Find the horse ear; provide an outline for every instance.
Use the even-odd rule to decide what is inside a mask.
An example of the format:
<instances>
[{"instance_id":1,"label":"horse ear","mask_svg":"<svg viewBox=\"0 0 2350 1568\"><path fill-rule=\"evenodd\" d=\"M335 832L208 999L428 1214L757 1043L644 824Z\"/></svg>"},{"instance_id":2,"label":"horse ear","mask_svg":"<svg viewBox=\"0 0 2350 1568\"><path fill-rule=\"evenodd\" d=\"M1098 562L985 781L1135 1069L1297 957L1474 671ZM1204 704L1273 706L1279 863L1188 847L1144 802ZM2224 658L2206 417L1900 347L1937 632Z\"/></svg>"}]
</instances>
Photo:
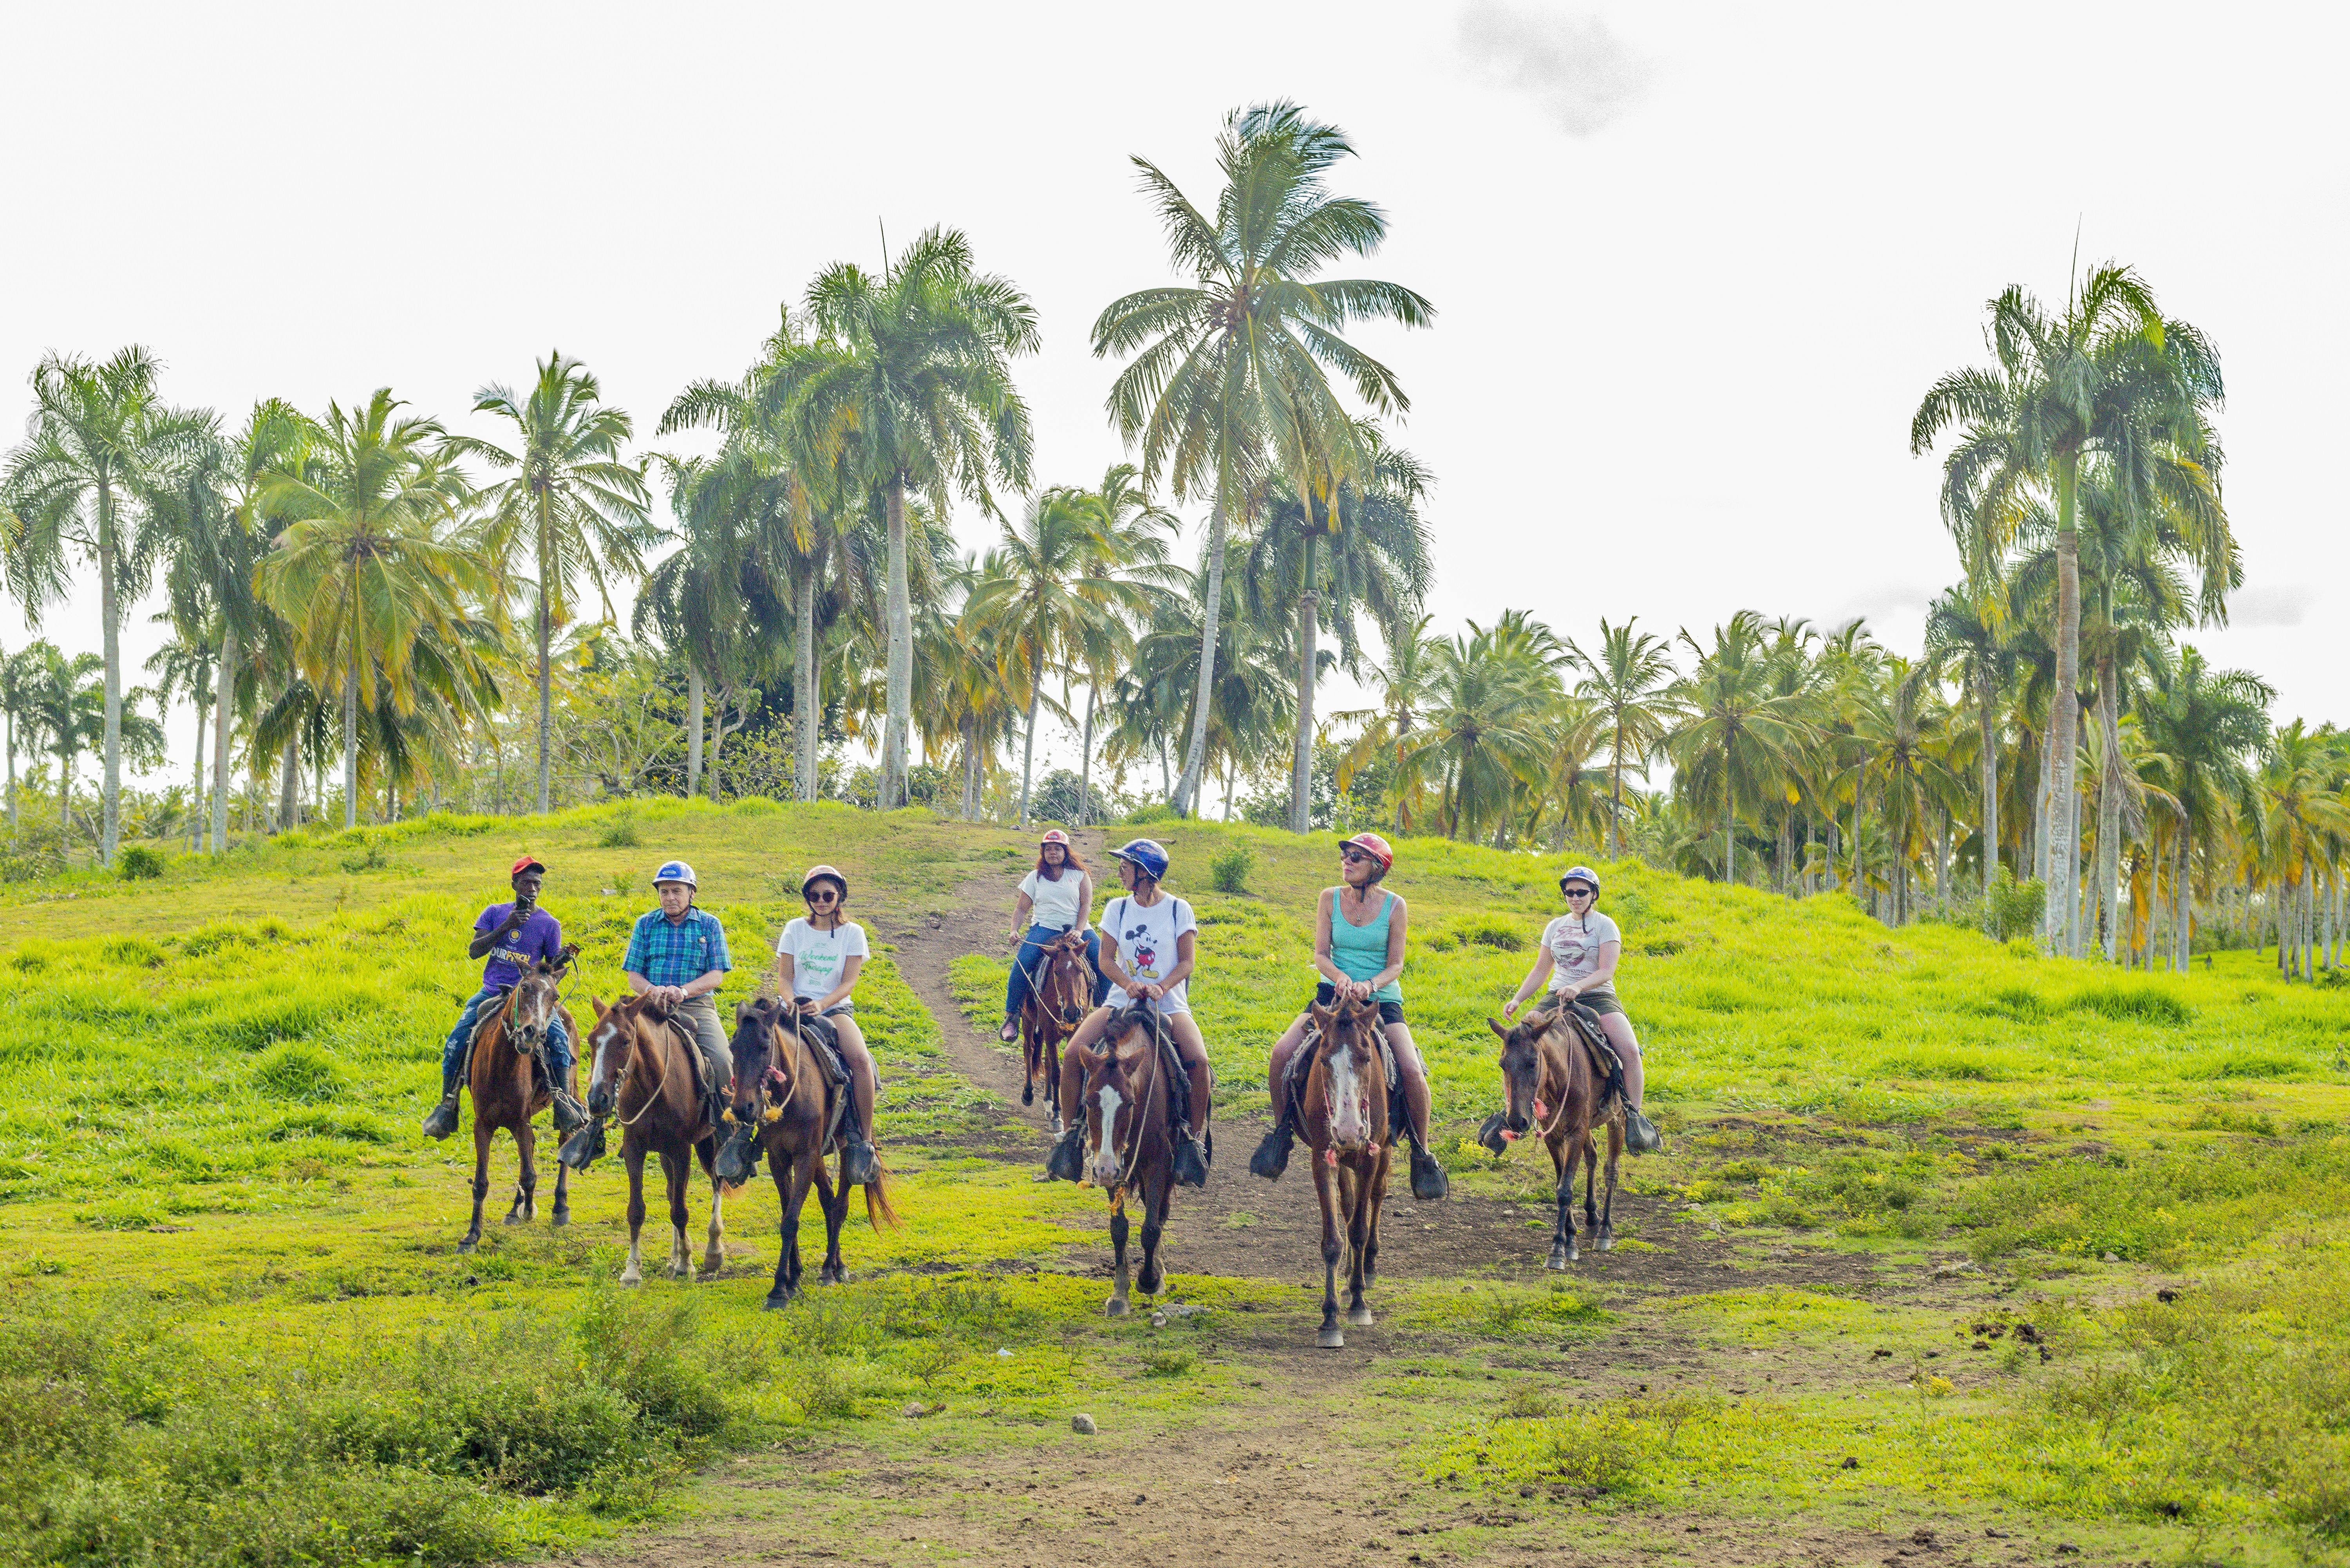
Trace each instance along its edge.
<instances>
[{"instance_id":1,"label":"horse ear","mask_svg":"<svg viewBox=\"0 0 2350 1568\"><path fill-rule=\"evenodd\" d=\"M1494 1033L1505 1040L1510 1036L1510 1029L1498 1020L1488 1014L1486 1022Z\"/></svg>"},{"instance_id":2,"label":"horse ear","mask_svg":"<svg viewBox=\"0 0 2350 1568\"><path fill-rule=\"evenodd\" d=\"M596 1015L599 1020L605 1016L608 1011L607 1005L600 998L591 996L589 1000Z\"/></svg>"},{"instance_id":3,"label":"horse ear","mask_svg":"<svg viewBox=\"0 0 2350 1568\"><path fill-rule=\"evenodd\" d=\"M1315 1023L1326 1030L1331 1023L1335 1015L1332 1009L1316 1002L1309 1005L1308 1013Z\"/></svg>"}]
</instances>

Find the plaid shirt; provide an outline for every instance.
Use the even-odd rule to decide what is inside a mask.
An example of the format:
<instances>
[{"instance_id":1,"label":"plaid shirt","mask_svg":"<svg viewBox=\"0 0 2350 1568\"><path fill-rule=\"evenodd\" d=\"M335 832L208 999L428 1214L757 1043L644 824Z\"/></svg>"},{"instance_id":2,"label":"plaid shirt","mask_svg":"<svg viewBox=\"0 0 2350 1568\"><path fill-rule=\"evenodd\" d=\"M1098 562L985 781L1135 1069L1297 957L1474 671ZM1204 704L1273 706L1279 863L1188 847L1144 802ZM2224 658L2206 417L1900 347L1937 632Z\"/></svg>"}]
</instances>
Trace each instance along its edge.
<instances>
[{"instance_id":1,"label":"plaid shirt","mask_svg":"<svg viewBox=\"0 0 2350 1568\"><path fill-rule=\"evenodd\" d=\"M642 976L652 985L681 986L712 971L725 971L732 968L722 922L709 912L691 906L682 919L673 924L660 909L641 916L635 924L621 968Z\"/></svg>"}]
</instances>

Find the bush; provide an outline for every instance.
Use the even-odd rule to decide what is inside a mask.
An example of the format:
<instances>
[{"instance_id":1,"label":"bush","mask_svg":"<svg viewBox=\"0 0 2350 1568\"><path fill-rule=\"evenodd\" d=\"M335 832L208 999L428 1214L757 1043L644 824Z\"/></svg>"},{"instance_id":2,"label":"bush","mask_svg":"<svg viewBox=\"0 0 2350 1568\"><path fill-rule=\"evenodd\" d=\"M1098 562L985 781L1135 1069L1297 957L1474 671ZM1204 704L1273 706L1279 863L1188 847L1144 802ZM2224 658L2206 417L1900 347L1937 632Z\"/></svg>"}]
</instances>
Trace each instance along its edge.
<instances>
[{"instance_id":1,"label":"bush","mask_svg":"<svg viewBox=\"0 0 2350 1568\"><path fill-rule=\"evenodd\" d=\"M118 855L117 870L122 880L130 881L161 878L165 869L165 859L160 852L147 846L135 844L123 846Z\"/></svg>"},{"instance_id":2,"label":"bush","mask_svg":"<svg viewBox=\"0 0 2350 1568\"><path fill-rule=\"evenodd\" d=\"M254 1072L255 1088L275 1098L298 1102L316 1103L338 1097L347 1084L340 1068L321 1052L306 1044L288 1043L272 1048L258 1060Z\"/></svg>"},{"instance_id":3,"label":"bush","mask_svg":"<svg viewBox=\"0 0 2350 1568\"><path fill-rule=\"evenodd\" d=\"M1140 826L1182 820L1180 815L1164 803L1152 803L1128 813L1121 820L1122 825Z\"/></svg>"},{"instance_id":4,"label":"bush","mask_svg":"<svg viewBox=\"0 0 2350 1568\"><path fill-rule=\"evenodd\" d=\"M624 812L616 815L598 840L598 847L636 847L640 846L641 838L634 814Z\"/></svg>"},{"instance_id":5,"label":"bush","mask_svg":"<svg viewBox=\"0 0 2350 1568\"><path fill-rule=\"evenodd\" d=\"M1211 882L1216 891L1230 895L1244 894L1248 891L1247 879L1254 863L1254 853L1245 846L1236 844L1228 847L1211 861Z\"/></svg>"}]
</instances>

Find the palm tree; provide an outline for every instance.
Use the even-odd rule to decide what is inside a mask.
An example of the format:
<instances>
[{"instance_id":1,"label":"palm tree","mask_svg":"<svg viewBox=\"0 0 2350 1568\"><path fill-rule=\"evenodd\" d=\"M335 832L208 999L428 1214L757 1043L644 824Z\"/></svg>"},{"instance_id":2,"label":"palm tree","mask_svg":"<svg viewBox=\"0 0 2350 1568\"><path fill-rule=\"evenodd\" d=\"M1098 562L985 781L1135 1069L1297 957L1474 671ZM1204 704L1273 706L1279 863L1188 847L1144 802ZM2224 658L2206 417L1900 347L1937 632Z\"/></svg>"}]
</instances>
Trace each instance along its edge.
<instances>
[{"instance_id":1,"label":"palm tree","mask_svg":"<svg viewBox=\"0 0 2350 1568\"><path fill-rule=\"evenodd\" d=\"M184 693L195 711L196 741L192 755L191 806L189 819L191 853L201 847L203 818L201 813L204 799L203 744L208 709L213 701L216 648L211 639L201 636L193 641L176 636L158 648L144 666L156 681L153 689L161 707L164 709ZM155 618L170 621L170 612Z\"/></svg>"},{"instance_id":2,"label":"palm tree","mask_svg":"<svg viewBox=\"0 0 2350 1568\"><path fill-rule=\"evenodd\" d=\"M400 711L414 706L416 647L427 633L451 632L464 618L467 595L486 598L494 587L492 570L477 553L441 537L463 483L435 445L443 432L432 419L396 417L400 402L380 388L363 408L348 410L334 403L311 437L308 472L273 476L265 491L270 504L292 518L260 565L260 597L290 624L304 675L319 688L340 684L346 829L357 825L360 708L374 709L380 684Z\"/></svg>"},{"instance_id":3,"label":"palm tree","mask_svg":"<svg viewBox=\"0 0 2350 1568\"><path fill-rule=\"evenodd\" d=\"M151 557L137 524L147 496L168 483L172 469L204 441L209 420L166 407L158 390L160 367L145 349L132 346L102 363L47 354L32 376L35 404L28 440L8 454L5 484L10 506L21 521L17 585L30 611L36 611L47 590L63 582L59 563L68 544L78 549L99 572L104 679L100 857L110 866L118 843L124 697L120 638L122 607L145 592Z\"/></svg>"},{"instance_id":4,"label":"palm tree","mask_svg":"<svg viewBox=\"0 0 2350 1568\"><path fill-rule=\"evenodd\" d=\"M1228 114L1216 148L1223 185L1211 220L1155 164L1133 159L1166 232L1173 265L1195 283L1131 293L1107 306L1091 329L1095 356L1134 354L1113 385L1107 407L1123 440L1141 443L1145 483L1168 479L1178 500L1206 491L1211 502L1197 691L1181 780L1170 805L1188 815L1198 795L1205 758L1221 622L1226 531L1232 511L1276 455L1289 458L1294 476L1305 477L1305 458L1339 452L1355 428L1327 382L1335 369L1375 414L1400 413L1409 406L1392 371L1345 340L1343 328L1356 320L1391 319L1411 327L1432 321L1435 310L1421 296L1396 285L1370 280L1316 280L1313 274L1337 256L1369 254L1386 237L1387 215L1373 203L1328 192L1322 176L1355 150L1337 128L1308 119L1300 106L1281 101Z\"/></svg>"},{"instance_id":5,"label":"palm tree","mask_svg":"<svg viewBox=\"0 0 2350 1568\"><path fill-rule=\"evenodd\" d=\"M2004 629L2007 615L1984 613L1976 597L1960 587L1945 590L1929 607L1925 625L1923 665L1936 674L1954 668L1973 708L1978 728L1979 810L1986 929L1996 918L1991 898L1998 867L2001 699L2012 676L2016 661Z\"/></svg>"},{"instance_id":6,"label":"palm tree","mask_svg":"<svg viewBox=\"0 0 2350 1568\"><path fill-rule=\"evenodd\" d=\"M1179 525L1175 514L1149 501L1133 464L1110 465L1092 498L1098 545L1088 569L1095 576L1136 585L1153 605L1167 594L1180 590L1184 575L1169 562L1169 548ZM1128 617L1088 615L1082 619L1076 661L1085 675L1088 691L1082 722L1077 820L1090 822L1091 771L1098 698L1132 659L1136 638Z\"/></svg>"},{"instance_id":7,"label":"palm tree","mask_svg":"<svg viewBox=\"0 0 2350 1568\"><path fill-rule=\"evenodd\" d=\"M102 677L103 659L87 651L68 658L45 641L26 651L38 651L41 660L31 674L29 727L59 763L59 825L69 832L75 763L79 755L102 742L106 732L107 695Z\"/></svg>"},{"instance_id":8,"label":"palm tree","mask_svg":"<svg viewBox=\"0 0 2350 1568\"><path fill-rule=\"evenodd\" d=\"M1670 689L1678 721L1666 742L1677 771L1675 787L1693 800L1721 798L1723 881L1735 881L1735 820L1740 805L1758 805L1774 788L1782 793L1800 765L1799 751L1811 731L1801 699L1774 688L1775 662L1759 615L1742 610L1714 629L1711 648L1701 645L1684 629L1679 637L1694 657L1693 668Z\"/></svg>"},{"instance_id":9,"label":"palm tree","mask_svg":"<svg viewBox=\"0 0 2350 1568\"><path fill-rule=\"evenodd\" d=\"M942 516L958 492L993 515L996 509L991 481L1024 491L1034 446L1027 408L1013 386L1009 360L1040 345L1035 306L1008 279L976 272L968 241L960 232L935 228L921 234L878 279L847 262L828 266L810 286L806 302L817 340L785 355L759 392L763 406L790 422L801 448L880 493L887 512L887 665L880 805L885 810L904 804L911 701L913 621L908 562L910 495L923 495Z\"/></svg>"},{"instance_id":10,"label":"palm tree","mask_svg":"<svg viewBox=\"0 0 2350 1568\"><path fill-rule=\"evenodd\" d=\"M1931 814L1950 812L1963 793L1963 784L1950 763L1947 743L1950 712L1928 664L1914 665L1897 657L1888 661L1887 685L1856 711L1856 733L1862 748L1861 782L1877 794L1880 821L1889 854L1890 924L1902 924L1910 913L1909 868L1927 847L1926 828Z\"/></svg>"},{"instance_id":11,"label":"palm tree","mask_svg":"<svg viewBox=\"0 0 2350 1568\"><path fill-rule=\"evenodd\" d=\"M491 509L482 534L485 554L502 577L520 553L526 550L537 577L535 621L538 700L536 810L549 810L550 644L554 630L572 618L572 584L582 572L594 586L610 620L612 579L641 572L641 551L651 539L643 469L621 459L633 425L625 410L601 405L599 382L579 363L555 352L538 364L536 379L526 400L497 383L478 391L474 410L501 417L515 425L518 443L513 451L467 436L448 442L454 456L476 455L513 476L485 488L482 497Z\"/></svg>"},{"instance_id":12,"label":"palm tree","mask_svg":"<svg viewBox=\"0 0 2350 1568\"><path fill-rule=\"evenodd\" d=\"M2081 604L2077 533L2084 463L2103 461L2121 509L2134 515L2168 509L2202 535L2225 526L2216 483L2217 446L2204 412L2224 395L2216 352L2193 327L2161 317L2150 291L2132 270L2110 265L2095 269L2059 316L2014 286L1991 301L1987 337L1998 367L1952 371L1929 389L1912 421L1911 451L1922 454L1953 424L1965 427L1945 462L1941 513L1969 557L1970 581L1984 583L2035 499L2054 501L2057 579L2056 659L2047 797L2053 802L2043 940L2054 943L2072 918L2078 879L2076 762Z\"/></svg>"},{"instance_id":13,"label":"palm tree","mask_svg":"<svg viewBox=\"0 0 2350 1568\"><path fill-rule=\"evenodd\" d=\"M2246 671L2212 671L2198 650L2189 646L2179 649L2175 662L2158 662L2152 687L2139 705L2140 722L2153 748L2165 758L2158 774L2178 811L2173 888L2176 905L2172 957L2174 969L2185 971L2191 948L2191 857L2199 831L2208 842L2216 840L2232 809L2250 821L2259 810L2246 758L2268 738L2266 713L2274 691Z\"/></svg>"},{"instance_id":14,"label":"palm tree","mask_svg":"<svg viewBox=\"0 0 2350 1568\"><path fill-rule=\"evenodd\" d=\"M1352 789L1354 775L1378 759L1388 763L1397 826L1406 834L1413 830L1414 809L1421 798L1419 789L1405 787L1402 761L1430 701L1430 680L1442 642L1426 630L1432 618L1421 616L1408 628L1388 634L1388 659L1368 665L1366 679L1377 696L1374 708L1332 715L1336 721L1361 725L1360 734L1339 764L1337 784L1343 794Z\"/></svg>"},{"instance_id":15,"label":"palm tree","mask_svg":"<svg viewBox=\"0 0 2350 1568\"><path fill-rule=\"evenodd\" d=\"M1507 616L1491 629L1470 621L1466 632L1436 645L1429 671L1427 727L1401 749L1399 776L1409 781L1435 773L1441 778L1447 837L1481 836L1491 826L1506 822L1523 788L1539 777L1546 759L1550 716L1561 691L1556 672L1543 640L1523 618Z\"/></svg>"},{"instance_id":16,"label":"palm tree","mask_svg":"<svg viewBox=\"0 0 2350 1568\"><path fill-rule=\"evenodd\" d=\"M2281 979L2310 978L2314 971L2305 955L2313 927L2312 890L2329 855L2326 841L2350 832L2350 809L2338 792L2342 762L2330 734L2310 729L2298 718L2270 735L2266 756L2252 782L2260 827L2262 860L2274 888Z\"/></svg>"},{"instance_id":17,"label":"palm tree","mask_svg":"<svg viewBox=\"0 0 2350 1568\"><path fill-rule=\"evenodd\" d=\"M6 762L7 814L11 831L21 826L16 767L21 727L32 727L35 688L52 646L44 641L33 643L9 655L0 656L0 722L5 725L5 747Z\"/></svg>"},{"instance_id":18,"label":"palm tree","mask_svg":"<svg viewBox=\"0 0 2350 1568\"><path fill-rule=\"evenodd\" d=\"M1647 761L1664 745L1670 714L1665 693L1675 674L1667 639L1636 632L1637 616L1616 627L1602 618L1596 651L1588 655L1571 641L1566 645L1570 664L1586 671L1574 694L1592 706L1604 723L1609 744L1609 806L1608 853L1611 859L1621 855L1622 777L1628 754L1645 775Z\"/></svg>"}]
</instances>

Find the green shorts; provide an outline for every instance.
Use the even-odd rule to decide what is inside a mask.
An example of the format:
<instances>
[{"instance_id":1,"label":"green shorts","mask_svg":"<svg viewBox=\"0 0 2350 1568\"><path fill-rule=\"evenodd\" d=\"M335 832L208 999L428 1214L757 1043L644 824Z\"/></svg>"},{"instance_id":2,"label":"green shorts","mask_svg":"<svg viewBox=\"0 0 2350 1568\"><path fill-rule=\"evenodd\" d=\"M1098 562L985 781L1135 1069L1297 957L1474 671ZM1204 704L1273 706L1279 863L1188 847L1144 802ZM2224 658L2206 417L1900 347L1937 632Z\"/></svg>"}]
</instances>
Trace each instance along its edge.
<instances>
[{"instance_id":1,"label":"green shorts","mask_svg":"<svg viewBox=\"0 0 2350 1568\"><path fill-rule=\"evenodd\" d=\"M1625 1011L1613 994L1595 994L1586 993L1570 999L1596 1014L1626 1016Z\"/></svg>"}]
</instances>

